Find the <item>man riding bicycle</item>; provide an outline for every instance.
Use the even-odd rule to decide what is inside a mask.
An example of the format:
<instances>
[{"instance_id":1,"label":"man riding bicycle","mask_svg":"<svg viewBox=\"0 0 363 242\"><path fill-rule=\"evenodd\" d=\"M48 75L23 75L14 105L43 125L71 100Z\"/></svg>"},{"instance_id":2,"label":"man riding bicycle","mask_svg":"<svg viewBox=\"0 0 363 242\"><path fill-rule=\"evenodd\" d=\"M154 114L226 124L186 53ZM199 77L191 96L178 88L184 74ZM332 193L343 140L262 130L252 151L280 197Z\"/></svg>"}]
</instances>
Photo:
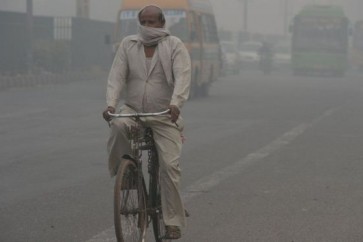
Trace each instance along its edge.
<instances>
[{"instance_id":1,"label":"man riding bicycle","mask_svg":"<svg viewBox=\"0 0 363 242\"><path fill-rule=\"evenodd\" d=\"M131 148L127 136L126 127L133 125L135 121L131 119L112 119L108 113L114 113L121 98L125 99L120 113L149 112L159 112L170 108L170 115L166 116L148 117L142 119L144 124L152 128L156 147L158 153L160 165L160 180L163 218L166 226L166 239L177 239L181 237L180 228L186 225L184 207L179 189L181 174L179 163L182 146L181 132L184 126L180 111L189 94L191 78L191 65L189 53L180 39L171 35L165 27L165 17L162 10L154 5L148 5L141 9L138 14L139 25L138 30L138 35L132 35L123 39L116 54L108 79L106 97L107 107L103 114L104 119L110 122L110 134L107 147L109 154L109 169L111 176L115 176L123 155L130 153ZM122 92L126 95L121 97Z\"/></svg>"}]
</instances>

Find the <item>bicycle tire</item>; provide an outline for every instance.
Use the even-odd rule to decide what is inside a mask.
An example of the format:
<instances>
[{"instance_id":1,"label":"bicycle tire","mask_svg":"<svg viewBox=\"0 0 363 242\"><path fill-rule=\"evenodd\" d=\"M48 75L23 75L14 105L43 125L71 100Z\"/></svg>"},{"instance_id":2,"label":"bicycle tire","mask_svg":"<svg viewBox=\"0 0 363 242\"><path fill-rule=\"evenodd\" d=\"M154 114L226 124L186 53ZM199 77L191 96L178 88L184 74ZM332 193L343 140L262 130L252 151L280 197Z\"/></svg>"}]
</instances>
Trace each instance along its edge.
<instances>
[{"instance_id":1,"label":"bicycle tire","mask_svg":"<svg viewBox=\"0 0 363 242\"><path fill-rule=\"evenodd\" d=\"M165 235L165 225L162 212L161 203L161 194L158 171L157 167L150 179L149 190L149 197L151 201L154 211L151 215L151 218L153 227L154 237L156 242L168 242L172 240L170 240L162 239Z\"/></svg>"},{"instance_id":2,"label":"bicycle tire","mask_svg":"<svg viewBox=\"0 0 363 242\"><path fill-rule=\"evenodd\" d=\"M116 237L118 242L137 242L142 241L145 237L147 224L146 201L146 193L144 184L138 184L141 179L137 179L137 167L134 161L127 159L123 159L119 167L115 182L114 191L114 221Z\"/></svg>"}]
</instances>

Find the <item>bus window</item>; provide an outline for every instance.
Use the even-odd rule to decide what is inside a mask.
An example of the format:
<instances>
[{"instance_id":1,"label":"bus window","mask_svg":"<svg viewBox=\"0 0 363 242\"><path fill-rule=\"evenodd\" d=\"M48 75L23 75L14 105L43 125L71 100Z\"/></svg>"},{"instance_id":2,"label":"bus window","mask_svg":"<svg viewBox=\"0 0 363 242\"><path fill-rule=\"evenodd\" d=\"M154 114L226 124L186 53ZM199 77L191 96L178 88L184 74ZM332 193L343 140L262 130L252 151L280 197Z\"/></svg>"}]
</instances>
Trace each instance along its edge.
<instances>
[{"instance_id":1,"label":"bus window","mask_svg":"<svg viewBox=\"0 0 363 242\"><path fill-rule=\"evenodd\" d=\"M318 18L311 18L307 19L303 19L300 23L298 27L298 36L296 44L300 49L308 49L313 48L319 50L319 49L332 50L341 50L343 45L345 45L344 40L345 32L344 24L343 20L335 21L325 22Z\"/></svg>"},{"instance_id":2,"label":"bus window","mask_svg":"<svg viewBox=\"0 0 363 242\"><path fill-rule=\"evenodd\" d=\"M217 29L216 26L213 16L207 15L206 14L201 16L201 20L202 24L203 34L206 42L210 43L214 43L218 41Z\"/></svg>"},{"instance_id":3,"label":"bus window","mask_svg":"<svg viewBox=\"0 0 363 242\"><path fill-rule=\"evenodd\" d=\"M197 38L197 33L196 24L195 15L193 14L188 15L190 16L190 24L189 22L190 28L190 39L191 41L195 41Z\"/></svg>"},{"instance_id":4,"label":"bus window","mask_svg":"<svg viewBox=\"0 0 363 242\"><path fill-rule=\"evenodd\" d=\"M121 12L120 17L120 40L124 38L129 35L137 34L137 30L138 22L137 17L138 11L136 10L126 10Z\"/></svg>"},{"instance_id":5,"label":"bus window","mask_svg":"<svg viewBox=\"0 0 363 242\"><path fill-rule=\"evenodd\" d=\"M183 41L188 41L189 37L187 24L186 17L186 12L183 10L164 10L165 17L166 21L166 28L170 30L171 34L176 36ZM120 40L124 38L129 35L137 34L138 24L137 13L138 15L138 10L126 10L121 12L120 17Z\"/></svg>"},{"instance_id":6,"label":"bus window","mask_svg":"<svg viewBox=\"0 0 363 242\"><path fill-rule=\"evenodd\" d=\"M182 40L183 41L188 41L189 39L189 35L187 22L186 17L186 12L183 10L164 10L165 17L166 21L166 27L171 33L171 34L176 36Z\"/></svg>"}]
</instances>

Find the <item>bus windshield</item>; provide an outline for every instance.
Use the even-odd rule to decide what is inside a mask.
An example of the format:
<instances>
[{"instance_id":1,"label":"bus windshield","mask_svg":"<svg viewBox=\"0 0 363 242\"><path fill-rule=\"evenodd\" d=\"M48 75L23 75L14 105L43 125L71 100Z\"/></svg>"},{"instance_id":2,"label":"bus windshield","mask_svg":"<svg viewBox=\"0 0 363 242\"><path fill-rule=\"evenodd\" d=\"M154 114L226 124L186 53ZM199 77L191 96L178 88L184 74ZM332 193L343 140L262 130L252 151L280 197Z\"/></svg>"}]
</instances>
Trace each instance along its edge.
<instances>
[{"instance_id":1,"label":"bus windshield","mask_svg":"<svg viewBox=\"0 0 363 242\"><path fill-rule=\"evenodd\" d=\"M298 49L306 49L327 50L340 50L344 48L345 44L345 39L344 37L346 33L344 22L342 19L335 19L313 18L305 18L300 21L297 27L297 36L295 44Z\"/></svg>"},{"instance_id":2,"label":"bus windshield","mask_svg":"<svg viewBox=\"0 0 363 242\"><path fill-rule=\"evenodd\" d=\"M245 43L241 43L239 49L241 51L252 52L256 52L256 54L262 45L262 43L260 42L243 42Z\"/></svg>"},{"instance_id":3,"label":"bus windshield","mask_svg":"<svg viewBox=\"0 0 363 242\"><path fill-rule=\"evenodd\" d=\"M189 34L188 27L186 19L186 12L183 10L174 10L170 9L163 11L165 15L166 23L166 27L171 33L179 38L183 41L189 41ZM125 10L121 12L120 19L120 40L129 35L137 34L137 29L138 22L137 18L138 10Z\"/></svg>"},{"instance_id":4,"label":"bus windshield","mask_svg":"<svg viewBox=\"0 0 363 242\"><path fill-rule=\"evenodd\" d=\"M363 21L361 22L357 22L356 26L355 27L353 38L353 47L360 50L363 50Z\"/></svg>"}]
</instances>

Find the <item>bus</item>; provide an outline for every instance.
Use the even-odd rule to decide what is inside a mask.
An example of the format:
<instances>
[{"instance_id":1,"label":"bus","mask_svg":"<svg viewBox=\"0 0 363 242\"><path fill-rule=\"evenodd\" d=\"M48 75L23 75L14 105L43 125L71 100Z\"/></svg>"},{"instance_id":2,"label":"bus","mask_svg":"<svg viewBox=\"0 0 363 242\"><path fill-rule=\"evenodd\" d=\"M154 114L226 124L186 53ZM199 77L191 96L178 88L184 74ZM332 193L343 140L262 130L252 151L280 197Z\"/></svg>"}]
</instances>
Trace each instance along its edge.
<instances>
[{"instance_id":1,"label":"bus","mask_svg":"<svg viewBox=\"0 0 363 242\"><path fill-rule=\"evenodd\" d=\"M333 5L308 5L301 10L295 17L291 26L292 38L291 61L293 71L295 75L311 73L327 73L343 77L348 67L349 21L341 7Z\"/></svg>"},{"instance_id":2,"label":"bus","mask_svg":"<svg viewBox=\"0 0 363 242\"><path fill-rule=\"evenodd\" d=\"M210 87L213 82L217 80L220 74L221 64L221 52L216 23L212 6L208 0L153 0L152 3L160 7L164 12L166 20L166 28L170 30L171 34L176 36L181 39L190 53L192 66L192 78L190 94L190 98L208 96ZM137 26L138 22L137 15L139 10L146 5L150 4L150 0L123 0L120 8L118 12L115 30L113 38L114 50L117 48L121 40L128 35L137 33Z\"/></svg>"},{"instance_id":3,"label":"bus","mask_svg":"<svg viewBox=\"0 0 363 242\"><path fill-rule=\"evenodd\" d=\"M363 71L363 20L360 20L355 23L353 31L352 49L351 58L351 65L359 70Z\"/></svg>"}]
</instances>

